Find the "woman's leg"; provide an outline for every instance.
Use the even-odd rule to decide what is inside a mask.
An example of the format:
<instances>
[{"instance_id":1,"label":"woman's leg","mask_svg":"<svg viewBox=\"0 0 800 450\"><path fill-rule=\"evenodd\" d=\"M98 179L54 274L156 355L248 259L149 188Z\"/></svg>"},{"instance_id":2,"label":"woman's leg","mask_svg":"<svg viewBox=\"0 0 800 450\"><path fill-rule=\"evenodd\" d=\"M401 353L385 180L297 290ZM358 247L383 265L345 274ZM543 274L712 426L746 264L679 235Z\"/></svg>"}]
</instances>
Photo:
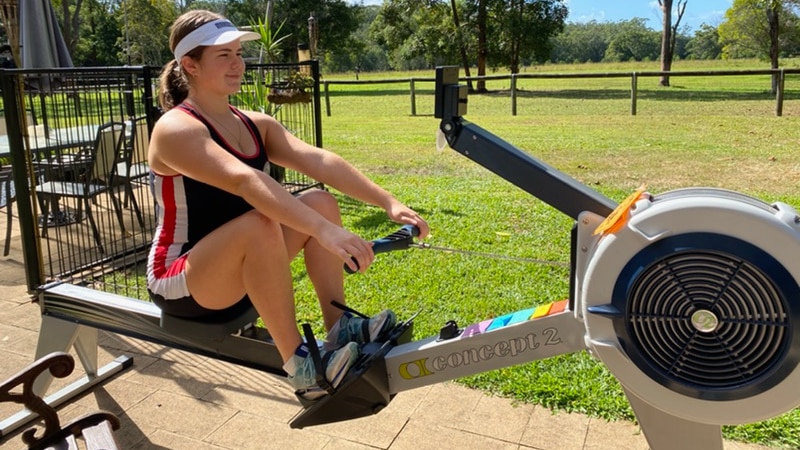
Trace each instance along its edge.
<instances>
[{"instance_id":1,"label":"woman's leg","mask_svg":"<svg viewBox=\"0 0 800 450\"><path fill-rule=\"evenodd\" d=\"M353 341L360 343L370 342L379 338L387 331L394 327L396 320L395 314L389 310L384 310L369 319L368 325L362 323L364 319L349 316L343 319L343 311L330 303L334 300L344 304L344 288L343 261L322 247L317 241L288 228L284 228L289 256L294 257L302 248L308 274L317 294L324 320L325 327L328 332L325 348L331 350L338 348L348 342ZM332 195L324 191L314 190L306 193L299 199L332 222L341 225L341 218L338 204Z\"/></svg>"},{"instance_id":2,"label":"woman's leg","mask_svg":"<svg viewBox=\"0 0 800 450\"><path fill-rule=\"evenodd\" d=\"M343 261L338 257L321 246L318 241L296 231L284 227L284 231L289 257L293 257L303 250L306 269L320 303L325 329L329 330L340 318L343 311L329 303L334 300L344 304L344 282ZM310 190L300 195L299 199L331 222L341 226L342 223L338 204L336 200L330 193L320 190Z\"/></svg>"},{"instance_id":3,"label":"woman's leg","mask_svg":"<svg viewBox=\"0 0 800 450\"><path fill-rule=\"evenodd\" d=\"M284 239L283 226L255 211L251 211L227 223L205 237L189 253L185 267L189 291L200 305L209 309L223 309L234 304L247 294L272 336L284 362L290 358L302 341L297 327L289 255Z\"/></svg>"}]
</instances>

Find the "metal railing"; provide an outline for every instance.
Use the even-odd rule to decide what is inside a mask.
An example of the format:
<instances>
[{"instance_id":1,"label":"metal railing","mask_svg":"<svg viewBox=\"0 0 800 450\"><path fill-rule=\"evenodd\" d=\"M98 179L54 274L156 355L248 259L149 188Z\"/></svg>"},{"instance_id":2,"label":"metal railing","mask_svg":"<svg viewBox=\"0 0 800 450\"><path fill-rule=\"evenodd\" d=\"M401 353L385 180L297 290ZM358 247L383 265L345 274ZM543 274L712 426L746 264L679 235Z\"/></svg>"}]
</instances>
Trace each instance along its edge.
<instances>
[{"instance_id":1,"label":"metal railing","mask_svg":"<svg viewBox=\"0 0 800 450\"><path fill-rule=\"evenodd\" d=\"M137 297L146 296L142 270L156 224L155 207L146 166L144 174L121 173L125 155L132 155L137 140L147 140L160 111L157 106L156 89L160 67L104 67L40 70L0 69L0 87L2 94L5 133L0 135L0 163L12 166L15 205L19 223L28 289L33 290L50 281L67 281ZM231 97L231 103L243 109L259 104L300 138L318 146L322 144L318 64L315 60L303 63L248 66L241 94ZM274 173L291 192L298 192L320 184L290 169ZM289 103L270 102L259 96L269 96L271 92L293 90L286 81L299 79L306 84L299 87L306 95L302 100ZM108 151L110 138L99 131L103 124L124 123L119 150Z\"/></svg>"}]
</instances>

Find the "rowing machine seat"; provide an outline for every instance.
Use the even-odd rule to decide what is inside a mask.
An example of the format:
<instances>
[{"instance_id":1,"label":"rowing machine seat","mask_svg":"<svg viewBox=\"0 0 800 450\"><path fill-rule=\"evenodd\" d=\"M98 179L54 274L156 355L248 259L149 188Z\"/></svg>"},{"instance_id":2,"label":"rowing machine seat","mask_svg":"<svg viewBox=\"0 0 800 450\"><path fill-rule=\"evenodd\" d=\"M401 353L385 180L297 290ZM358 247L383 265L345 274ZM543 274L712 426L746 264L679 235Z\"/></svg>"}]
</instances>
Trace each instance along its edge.
<instances>
[{"instance_id":1,"label":"rowing machine seat","mask_svg":"<svg viewBox=\"0 0 800 450\"><path fill-rule=\"evenodd\" d=\"M199 317L190 318L171 315L162 311L160 321L161 328L170 333L178 335L200 337L206 339L221 339L246 327L256 321L259 316L249 299L245 299L228 308L220 310L210 315Z\"/></svg>"}]
</instances>

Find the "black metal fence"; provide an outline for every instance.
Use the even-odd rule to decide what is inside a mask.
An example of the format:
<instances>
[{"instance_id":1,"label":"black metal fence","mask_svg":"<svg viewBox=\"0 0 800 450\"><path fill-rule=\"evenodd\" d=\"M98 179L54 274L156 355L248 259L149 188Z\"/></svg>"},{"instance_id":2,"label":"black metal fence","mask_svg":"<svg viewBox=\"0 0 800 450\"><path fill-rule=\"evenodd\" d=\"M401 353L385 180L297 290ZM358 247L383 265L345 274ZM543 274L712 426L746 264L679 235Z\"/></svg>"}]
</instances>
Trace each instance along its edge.
<instances>
[{"instance_id":1,"label":"black metal fence","mask_svg":"<svg viewBox=\"0 0 800 450\"><path fill-rule=\"evenodd\" d=\"M7 173L14 178L0 193L0 206L16 214L20 229L28 288L32 290L49 281L68 281L141 298L145 297L143 270L156 222L146 155L151 130L160 113L155 98L160 67L115 67L38 70L0 70L0 86L3 104L0 125L0 173ZM322 146L318 64L315 60L301 63L248 66L241 92L231 98L231 103L243 109L261 110L274 116L296 135L307 142ZM272 173L293 193L318 185L316 181L296 172L275 168Z\"/></svg>"}]
</instances>

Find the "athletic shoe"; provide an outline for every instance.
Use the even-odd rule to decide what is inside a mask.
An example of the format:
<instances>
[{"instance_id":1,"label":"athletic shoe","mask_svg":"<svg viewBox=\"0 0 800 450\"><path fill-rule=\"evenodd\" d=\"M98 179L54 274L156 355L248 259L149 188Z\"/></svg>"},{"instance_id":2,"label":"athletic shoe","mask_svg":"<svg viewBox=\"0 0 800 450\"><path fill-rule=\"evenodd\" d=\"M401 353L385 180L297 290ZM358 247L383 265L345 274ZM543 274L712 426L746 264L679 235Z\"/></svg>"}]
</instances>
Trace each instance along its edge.
<instances>
[{"instance_id":1,"label":"athletic shoe","mask_svg":"<svg viewBox=\"0 0 800 450\"><path fill-rule=\"evenodd\" d=\"M360 317L354 316L349 312L344 312L341 318L330 330L327 335L324 345L325 350L334 350L341 347L349 342L354 342L361 344L378 341L389 331L395 326L397 320L394 312L388 309L386 309L368 319Z\"/></svg>"},{"instance_id":2,"label":"athletic shoe","mask_svg":"<svg viewBox=\"0 0 800 450\"><path fill-rule=\"evenodd\" d=\"M295 389L297 394L308 400L314 400L326 395L326 391L317 384L315 364L306 344L302 344L283 368L289 374L288 378ZM340 384L350 368L355 362L359 355L359 346L354 342L350 342L335 351L321 351L322 364L325 369L325 378L335 388Z\"/></svg>"}]
</instances>

